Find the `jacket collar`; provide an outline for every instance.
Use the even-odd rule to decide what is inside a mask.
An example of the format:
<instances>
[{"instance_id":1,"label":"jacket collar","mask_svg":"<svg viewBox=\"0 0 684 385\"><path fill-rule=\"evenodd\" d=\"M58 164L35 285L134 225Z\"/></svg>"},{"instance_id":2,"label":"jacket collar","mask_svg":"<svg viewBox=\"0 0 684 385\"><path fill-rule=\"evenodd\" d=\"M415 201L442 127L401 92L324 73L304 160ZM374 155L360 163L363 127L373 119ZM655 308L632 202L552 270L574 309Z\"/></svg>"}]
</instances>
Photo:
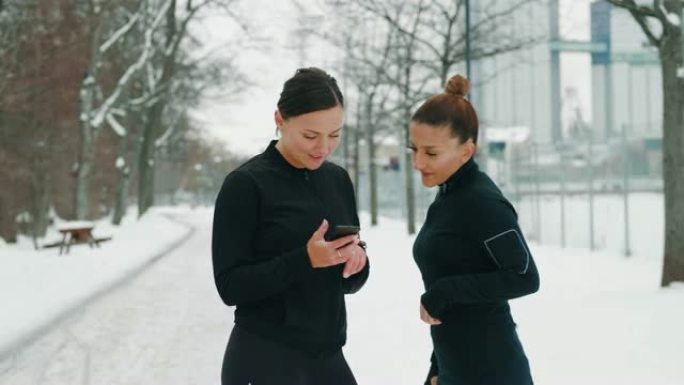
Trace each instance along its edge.
<instances>
[{"instance_id":1,"label":"jacket collar","mask_svg":"<svg viewBox=\"0 0 684 385\"><path fill-rule=\"evenodd\" d=\"M272 140L266 149L263 153L265 157L273 162L279 167L289 172L297 173L302 174L307 174L312 171L305 168L298 168L289 163L282 154L276 147L278 140Z\"/></svg>"},{"instance_id":2,"label":"jacket collar","mask_svg":"<svg viewBox=\"0 0 684 385\"><path fill-rule=\"evenodd\" d=\"M479 169L477 164L472 157L465 163L455 172L443 183L439 185L439 193L442 195L447 193L456 189L471 175L475 174Z\"/></svg>"}]
</instances>

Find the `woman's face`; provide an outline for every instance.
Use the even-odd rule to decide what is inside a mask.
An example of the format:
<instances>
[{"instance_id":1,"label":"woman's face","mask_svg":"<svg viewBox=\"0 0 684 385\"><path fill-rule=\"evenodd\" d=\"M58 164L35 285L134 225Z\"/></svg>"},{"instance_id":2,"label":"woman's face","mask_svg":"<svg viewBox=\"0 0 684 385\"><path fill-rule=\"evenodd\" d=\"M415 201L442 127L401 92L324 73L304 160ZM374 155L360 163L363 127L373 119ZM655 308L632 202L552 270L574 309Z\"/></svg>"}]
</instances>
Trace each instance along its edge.
<instances>
[{"instance_id":1,"label":"woman's face","mask_svg":"<svg viewBox=\"0 0 684 385\"><path fill-rule=\"evenodd\" d=\"M451 131L448 127L444 126L439 127L417 122L410 122L410 146L413 156L414 168L420 172L423 185L433 187L443 183L474 155L475 145L470 139L464 143L460 143L460 139L452 136Z\"/></svg>"},{"instance_id":2,"label":"woman's face","mask_svg":"<svg viewBox=\"0 0 684 385\"><path fill-rule=\"evenodd\" d=\"M326 159L338 146L342 127L344 120L344 109L339 105L329 109L317 111L283 119L279 111L275 111L275 120L282 137L276 146L287 161L296 168L303 168L314 170L320 167Z\"/></svg>"}]
</instances>

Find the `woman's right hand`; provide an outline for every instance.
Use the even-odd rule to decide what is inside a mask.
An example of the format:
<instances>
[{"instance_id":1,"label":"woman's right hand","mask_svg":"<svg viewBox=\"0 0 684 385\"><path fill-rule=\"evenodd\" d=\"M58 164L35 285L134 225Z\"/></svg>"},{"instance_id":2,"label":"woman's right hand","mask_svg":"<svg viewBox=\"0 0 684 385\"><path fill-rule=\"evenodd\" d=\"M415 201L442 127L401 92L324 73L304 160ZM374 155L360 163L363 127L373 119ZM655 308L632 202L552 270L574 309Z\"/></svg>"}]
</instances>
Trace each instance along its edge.
<instances>
[{"instance_id":1,"label":"woman's right hand","mask_svg":"<svg viewBox=\"0 0 684 385\"><path fill-rule=\"evenodd\" d=\"M358 243L358 236L354 234L342 237L329 242L325 240L324 236L328 229L329 225L327 220L323 220L321 226L315 231L310 239L307 243L307 250L311 263L314 268L320 268L332 266L344 263L349 259L343 255L337 249L351 243Z\"/></svg>"},{"instance_id":2,"label":"woman's right hand","mask_svg":"<svg viewBox=\"0 0 684 385\"><path fill-rule=\"evenodd\" d=\"M433 385L438 385L438 376L433 376L430 380L430 384Z\"/></svg>"}]
</instances>

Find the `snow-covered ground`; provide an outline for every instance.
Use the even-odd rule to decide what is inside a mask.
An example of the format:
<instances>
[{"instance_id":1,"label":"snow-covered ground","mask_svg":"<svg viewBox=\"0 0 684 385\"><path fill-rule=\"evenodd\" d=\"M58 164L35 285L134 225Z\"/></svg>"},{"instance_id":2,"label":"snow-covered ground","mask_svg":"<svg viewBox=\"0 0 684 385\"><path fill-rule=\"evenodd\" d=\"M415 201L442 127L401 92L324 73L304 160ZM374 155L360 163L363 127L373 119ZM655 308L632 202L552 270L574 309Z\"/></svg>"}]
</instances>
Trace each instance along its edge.
<instances>
[{"instance_id":1,"label":"snow-covered ground","mask_svg":"<svg viewBox=\"0 0 684 385\"><path fill-rule=\"evenodd\" d=\"M110 229L114 239L95 251L77 245L70 255L58 257L55 249L37 252L18 246L0 246L0 353L0 384L218 384L221 358L233 315L220 301L213 287L209 249L212 210L168 209L153 212L138 223L130 222L123 230ZM659 258L587 252L583 249L561 249L531 244L543 281L540 293L511 303L537 384L628 384L683 385L684 335L684 284L661 290L659 284L661 264ZM361 385L418 384L424 379L431 349L428 328L418 318L418 300L422 291L421 280L410 253L413 238L405 235L405 224L382 217L378 227L370 228L365 217L362 235L368 241L372 275L364 290L348 298L349 336L345 354ZM107 291L117 281L148 265L140 275ZM42 335L8 352L18 342L38 332ZM182 244L163 258L154 258L181 240ZM75 306L97 293L109 291L83 306ZM634 241L650 242L645 236Z\"/></svg>"},{"instance_id":2,"label":"snow-covered ground","mask_svg":"<svg viewBox=\"0 0 684 385\"><path fill-rule=\"evenodd\" d=\"M106 222L97 223L93 231L95 236L112 236L112 240L102 243L99 249L91 249L84 245L72 246L69 254L59 255L59 248L52 248L36 251L27 239L15 246L0 248L0 301L2 312L0 319L0 358L15 346L36 333L64 314L65 309L70 309L94 297L133 274L147 264L176 246L192 230L166 217L160 212L153 212L137 222L132 214L124 219L122 226L116 227ZM54 231L45 238L60 239L59 233Z\"/></svg>"},{"instance_id":3,"label":"snow-covered ground","mask_svg":"<svg viewBox=\"0 0 684 385\"><path fill-rule=\"evenodd\" d=\"M680 332L684 321L684 284L665 289L659 289L662 262L656 258L635 256L627 259L619 255L603 253L591 253L583 249L563 249L532 244L531 248L541 274L541 290L534 295L511 302L521 339L529 357L536 383L557 385L572 384L622 385L629 384L684 384L684 335ZM361 384L416 384L425 377L431 351L428 326L419 321L419 297L422 292L420 277L410 255L412 237L403 236L405 223L383 219L378 228L364 232L372 262L371 278L362 293L349 299L349 341L346 354ZM647 237L642 237L641 242L652 241Z\"/></svg>"},{"instance_id":4,"label":"snow-covered ground","mask_svg":"<svg viewBox=\"0 0 684 385\"><path fill-rule=\"evenodd\" d=\"M664 206L663 195L658 193L631 193L627 199L627 212L629 236L628 240L630 252L638 256L657 259L661 258L664 245ZM593 199L594 243L596 250L607 250L615 254L625 254L625 203L622 195L596 194ZM561 198L557 195L542 195L538 202L539 215L537 215L537 202L534 197L528 197L515 203L519 216L521 225L531 236L536 231L537 239L541 239L541 244L561 246L562 213ZM565 196L564 206L566 247L590 248L590 201L586 194ZM536 227L537 220L541 225Z\"/></svg>"}]
</instances>

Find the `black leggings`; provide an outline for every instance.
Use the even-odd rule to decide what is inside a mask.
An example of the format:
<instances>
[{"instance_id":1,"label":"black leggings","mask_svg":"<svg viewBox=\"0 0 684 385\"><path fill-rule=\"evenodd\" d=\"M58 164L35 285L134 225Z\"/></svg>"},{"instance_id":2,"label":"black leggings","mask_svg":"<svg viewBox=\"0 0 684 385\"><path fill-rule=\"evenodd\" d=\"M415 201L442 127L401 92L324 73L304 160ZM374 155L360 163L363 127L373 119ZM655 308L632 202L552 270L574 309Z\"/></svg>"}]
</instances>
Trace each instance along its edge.
<instances>
[{"instance_id":1,"label":"black leggings","mask_svg":"<svg viewBox=\"0 0 684 385\"><path fill-rule=\"evenodd\" d=\"M223 362L221 381L222 385L358 385L347 363L341 350L331 356L323 358L313 358L300 351L279 344L248 332L236 325L233 329L226 350Z\"/></svg>"}]
</instances>

